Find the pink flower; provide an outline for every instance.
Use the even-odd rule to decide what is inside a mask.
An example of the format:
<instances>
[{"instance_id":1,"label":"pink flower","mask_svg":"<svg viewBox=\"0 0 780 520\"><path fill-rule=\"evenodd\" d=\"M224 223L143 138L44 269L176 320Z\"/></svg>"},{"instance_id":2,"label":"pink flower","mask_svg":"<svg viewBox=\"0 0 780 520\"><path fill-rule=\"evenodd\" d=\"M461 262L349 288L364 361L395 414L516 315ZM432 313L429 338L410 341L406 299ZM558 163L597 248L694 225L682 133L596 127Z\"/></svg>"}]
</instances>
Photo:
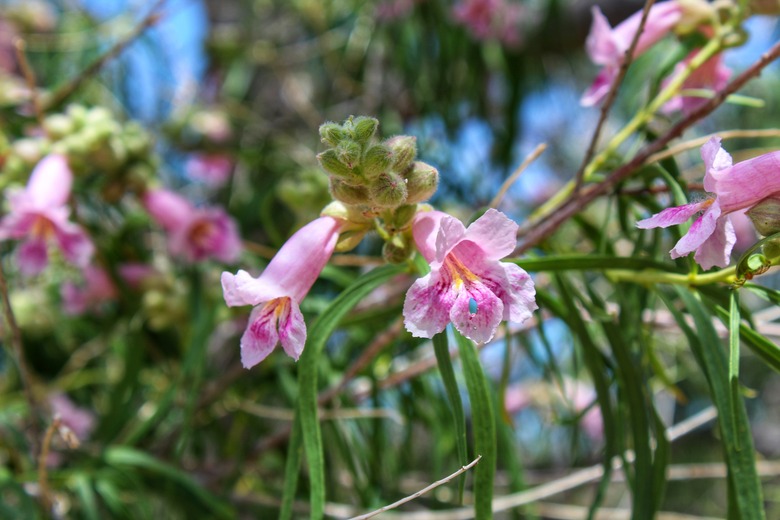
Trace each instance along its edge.
<instances>
[{"instance_id":1,"label":"pink flower","mask_svg":"<svg viewBox=\"0 0 780 520\"><path fill-rule=\"evenodd\" d=\"M725 87L731 74L731 70L723 64L722 55L718 54L707 60L704 64L692 72L682 85L682 90L704 89L716 92ZM662 112L667 113L681 111L686 115L692 112L708 100L704 97L676 95L662 107ZM675 76L681 73L697 53L697 51L688 55L684 61L676 65L675 70L671 77L664 81L664 86Z\"/></svg>"},{"instance_id":2,"label":"pink flower","mask_svg":"<svg viewBox=\"0 0 780 520\"><path fill-rule=\"evenodd\" d=\"M474 38L478 40L485 40L494 38L509 46L517 46L520 42L519 25L525 13L522 5L501 0L463 0L453 7L453 14L456 21L466 27Z\"/></svg>"},{"instance_id":3,"label":"pink flower","mask_svg":"<svg viewBox=\"0 0 780 520\"><path fill-rule=\"evenodd\" d=\"M449 321L465 336L477 342L486 342L491 340L501 319L520 323L529 318L536 307L534 285L529 275L517 265L498 261L513 251L516 245L517 224L495 209L490 209L466 229L460 221L442 212L434 211L418 214L413 224L413 234L418 249L430 264L431 272L414 283L407 293L404 305L405 326L414 336L429 338L444 330Z\"/></svg>"},{"instance_id":4,"label":"pink flower","mask_svg":"<svg viewBox=\"0 0 780 520\"><path fill-rule=\"evenodd\" d=\"M94 246L81 227L67 220L70 210L67 205L72 183L72 174L64 157L60 155L49 155L40 161L34 170L25 189L10 197L10 213L0 221L0 241L12 239L24 240L17 253L17 260L22 274L29 275L40 273L48 263L48 245L54 241L67 261L80 267L86 266L94 251Z\"/></svg>"},{"instance_id":5,"label":"pink flower","mask_svg":"<svg viewBox=\"0 0 780 520\"><path fill-rule=\"evenodd\" d=\"M704 189L715 196L702 201L667 209L649 218L638 222L637 227L644 229L666 227L683 223L698 213L703 212L670 252L672 258L678 258L695 251L695 261L706 270L714 266L725 267L729 264L731 251L736 241L736 234L729 214L750 208L765 199L780 192L780 151L772 152L732 165L732 157L720 146L720 138L714 136L700 149L705 165Z\"/></svg>"},{"instance_id":6,"label":"pink flower","mask_svg":"<svg viewBox=\"0 0 780 520\"><path fill-rule=\"evenodd\" d=\"M115 299L117 295L117 290L108 273L101 267L90 265L83 269L84 281L83 285L77 285L70 281L64 282L61 289L61 296L63 300L64 312L70 315L79 315L91 310L98 309L102 303Z\"/></svg>"},{"instance_id":7,"label":"pink flower","mask_svg":"<svg viewBox=\"0 0 780 520\"><path fill-rule=\"evenodd\" d=\"M90 435L94 428L95 422L95 417L94 413L86 409L76 406L65 394L59 393L55 393L50 395L48 399L54 416L59 416L61 423L72 431L79 440L84 440Z\"/></svg>"},{"instance_id":8,"label":"pink flower","mask_svg":"<svg viewBox=\"0 0 780 520\"><path fill-rule=\"evenodd\" d=\"M607 94L620 69L621 64L635 34L639 27L642 16L642 10L636 13L616 26L612 28L598 6L592 6L593 20L591 29L586 41L586 51L593 62L603 67L593 84L583 95L580 101L582 106L592 106L598 104ZM682 17L682 8L676 1L655 3L651 8L642 33L634 50L634 58L645 52L672 30Z\"/></svg>"},{"instance_id":9,"label":"pink flower","mask_svg":"<svg viewBox=\"0 0 780 520\"><path fill-rule=\"evenodd\" d=\"M241 250L241 243L235 223L222 208L215 207L197 208L184 198L173 192L161 189L147 192L144 197L144 205L152 217L169 233L170 239L169 247L172 254L181 257L189 262L197 262L212 257L229 264L237 259Z\"/></svg>"},{"instance_id":10,"label":"pink flower","mask_svg":"<svg viewBox=\"0 0 780 520\"><path fill-rule=\"evenodd\" d=\"M118 272L120 276L130 289L137 290L141 288L151 280L159 277L160 273L152 266L147 264L136 262L129 262L118 266Z\"/></svg>"},{"instance_id":11,"label":"pink flower","mask_svg":"<svg viewBox=\"0 0 780 520\"><path fill-rule=\"evenodd\" d=\"M332 254L339 236L340 222L332 217L320 217L297 231L282 247L268 265L259 278L254 278L242 269L235 275L224 271L221 278L224 297L228 306L253 305L247 328L241 339L241 357L244 368L251 368L267 357L278 343L291 358L298 360L306 341L306 328L299 305L309 291Z\"/></svg>"},{"instance_id":12,"label":"pink flower","mask_svg":"<svg viewBox=\"0 0 780 520\"><path fill-rule=\"evenodd\" d=\"M200 181L210 186L217 187L224 185L230 177L233 167L233 161L229 156L222 154L193 154L186 164L186 168L187 176L194 180Z\"/></svg>"}]
</instances>

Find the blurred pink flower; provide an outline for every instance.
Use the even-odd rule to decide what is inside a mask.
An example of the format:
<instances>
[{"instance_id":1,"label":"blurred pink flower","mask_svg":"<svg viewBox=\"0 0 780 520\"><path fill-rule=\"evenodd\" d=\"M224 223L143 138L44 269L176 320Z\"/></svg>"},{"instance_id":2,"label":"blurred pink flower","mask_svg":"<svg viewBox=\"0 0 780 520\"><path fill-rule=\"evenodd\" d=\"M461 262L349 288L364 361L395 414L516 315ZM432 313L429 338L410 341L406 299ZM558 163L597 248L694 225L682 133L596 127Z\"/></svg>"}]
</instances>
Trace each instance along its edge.
<instances>
[{"instance_id":1,"label":"blurred pink flower","mask_svg":"<svg viewBox=\"0 0 780 520\"><path fill-rule=\"evenodd\" d=\"M10 211L0 222L0 241L12 239L24 241L16 253L20 271L27 276L42 272L48 263L48 245L52 242L56 244L67 261L79 267L85 267L93 255L94 246L81 227L68 220L70 210L67 204L72 184L72 174L63 155L49 155L40 161L34 170L25 189L9 197Z\"/></svg>"},{"instance_id":2,"label":"blurred pink flower","mask_svg":"<svg viewBox=\"0 0 780 520\"><path fill-rule=\"evenodd\" d=\"M379 3L376 7L375 14L378 20L388 22L405 18L410 14L414 7L414 4L422 0L387 0Z\"/></svg>"},{"instance_id":3,"label":"blurred pink flower","mask_svg":"<svg viewBox=\"0 0 780 520\"><path fill-rule=\"evenodd\" d=\"M200 181L212 187L218 187L224 185L229 179L233 169L233 160L228 156L224 154L204 154L198 153L192 155L188 160L185 167L187 175L190 179Z\"/></svg>"},{"instance_id":4,"label":"blurred pink flower","mask_svg":"<svg viewBox=\"0 0 780 520\"><path fill-rule=\"evenodd\" d=\"M764 199L780 193L780 151L771 152L733 165L731 156L721 147L720 138L714 136L700 149L705 165L704 189L715 196L702 201L668 209L636 223L638 228L644 229L666 227L683 223L698 213L703 212L670 252L672 258L682 257L695 250L695 261L706 270L714 266L725 267L730 263L730 255L736 241L736 234L729 214L750 208Z\"/></svg>"},{"instance_id":5,"label":"blurred pink flower","mask_svg":"<svg viewBox=\"0 0 780 520\"><path fill-rule=\"evenodd\" d=\"M580 101L582 106L592 106L597 104L605 97L618 74L625 55L639 27L642 16L642 11L637 12L616 26L612 28L598 6L592 6L593 20L591 29L586 41L586 51L593 62L603 67L591 87L584 93ZM675 1L655 3L650 9L643 31L634 50L634 57L641 55L670 32L682 17L682 7Z\"/></svg>"},{"instance_id":6,"label":"blurred pink flower","mask_svg":"<svg viewBox=\"0 0 780 520\"><path fill-rule=\"evenodd\" d=\"M61 424L70 429L80 441L89 437L93 430L95 425L95 414L89 410L76 406L65 394L59 393L53 393L48 398L53 416L59 417Z\"/></svg>"},{"instance_id":7,"label":"blurred pink flower","mask_svg":"<svg viewBox=\"0 0 780 520\"><path fill-rule=\"evenodd\" d=\"M84 282L80 286L70 281L64 282L61 288L61 296L63 301L64 313L71 315L79 315L99 308L104 302L117 298L117 290L107 271L100 266L89 265L83 269Z\"/></svg>"},{"instance_id":8,"label":"blurred pink flower","mask_svg":"<svg viewBox=\"0 0 780 520\"><path fill-rule=\"evenodd\" d=\"M508 46L517 46L521 42L520 35L520 24L525 12L522 5L505 0L463 0L453 7L453 14L456 21L466 27L474 38L478 40L496 39Z\"/></svg>"},{"instance_id":9,"label":"blurred pink flower","mask_svg":"<svg viewBox=\"0 0 780 520\"><path fill-rule=\"evenodd\" d=\"M160 273L152 266L147 264L134 262L130 262L119 265L118 269L118 273L130 289L136 290L143 286L147 281L160 275Z\"/></svg>"},{"instance_id":10,"label":"blurred pink flower","mask_svg":"<svg viewBox=\"0 0 780 520\"><path fill-rule=\"evenodd\" d=\"M460 333L476 342L489 342L502 319L520 323L528 319L536 308L534 284L529 275L517 265L498 261L513 251L516 245L517 224L495 209L490 209L466 229L459 220L443 212L435 211L419 213L413 222L413 234L418 249L431 266L431 272L414 283L407 293L403 311L406 327L413 336L429 338L442 331L450 321Z\"/></svg>"},{"instance_id":11,"label":"blurred pink flower","mask_svg":"<svg viewBox=\"0 0 780 520\"><path fill-rule=\"evenodd\" d=\"M306 225L289 238L273 258L259 278L253 278L247 271L239 270L236 275L226 272L221 273L224 298L228 306L254 305L246 330L241 339L241 358L244 368L251 368L267 357L279 342L290 357L297 360L303 350L306 340L306 328L299 304L307 294L332 255L339 236L340 222L332 217L321 217Z\"/></svg>"},{"instance_id":12,"label":"blurred pink flower","mask_svg":"<svg viewBox=\"0 0 780 520\"><path fill-rule=\"evenodd\" d=\"M723 64L722 55L718 54L708 60L688 77L683 84L682 90L703 89L716 93L727 85L731 70ZM662 107L662 112L667 113L681 111L686 115L692 112L708 100L704 97L676 95ZM664 81L664 86L675 76L681 73L699 51L695 51L687 56L685 60L677 64L671 77Z\"/></svg>"},{"instance_id":13,"label":"blurred pink flower","mask_svg":"<svg viewBox=\"0 0 780 520\"><path fill-rule=\"evenodd\" d=\"M226 263L234 262L239 256L241 249L241 243L235 223L222 208L216 207L196 208L186 199L171 191L159 189L147 192L144 197L144 204L148 212L169 234L169 247L172 254L190 262L197 262L212 257Z\"/></svg>"}]
</instances>

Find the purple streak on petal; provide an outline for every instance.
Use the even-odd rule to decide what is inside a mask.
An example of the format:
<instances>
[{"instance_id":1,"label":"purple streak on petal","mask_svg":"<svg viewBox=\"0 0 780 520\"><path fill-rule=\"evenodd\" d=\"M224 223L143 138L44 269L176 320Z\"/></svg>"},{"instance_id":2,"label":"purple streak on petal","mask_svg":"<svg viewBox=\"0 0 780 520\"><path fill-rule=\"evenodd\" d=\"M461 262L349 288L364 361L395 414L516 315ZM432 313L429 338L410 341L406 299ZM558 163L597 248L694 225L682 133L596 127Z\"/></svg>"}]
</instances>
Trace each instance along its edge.
<instances>
[{"instance_id":1,"label":"purple streak on petal","mask_svg":"<svg viewBox=\"0 0 780 520\"><path fill-rule=\"evenodd\" d=\"M446 213L439 211L418 212L414 219L412 228L414 240L418 250L428 262L433 261L436 255L436 240L441 220L446 217L450 217Z\"/></svg>"},{"instance_id":2,"label":"purple streak on petal","mask_svg":"<svg viewBox=\"0 0 780 520\"><path fill-rule=\"evenodd\" d=\"M64 205L69 198L72 184L72 174L64 155L47 155L37 164L32 173L25 190L25 197L30 206L39 209L58 207Z\"/></svg>"},{"instance_id":3,"label":"purple streak on petal","mask_svg":"<svg viewBox=\"0 0 780 520\"><path fill-rule=\"evenodd\" d=\"M449 320L450 310L457 295L453 290L451 280L445 275L437 271L433 271L424 277L419 279L411 286L406 295L403 311L406 329L415 337L431 338L436 334L444 330Z\"/></svg>"},{"instance_id":4,"label":"purple streak on petal","mask_svg":"<svg viewBox=\"0 0 780 520\"><path fill-rule=\"evenodd\" d=\"M47 247L45 241L39 240L28 240L19 246L16 253L17 262L21 273L25 276L37 275L44 270L48 263L48 258Z\"/></svg>"},{"instance_id":5,"label":"purple streak on petal","mask_svg":"<svg viewBox=\"0 0 780 520\"><path fill-rule=\"evenodd\" d=\"M241 339L241 359L243 367L248 369L258 364L271 353L278 342L277 319L275 311L280 300L276 300L254 308L249 318L249 323L245 332Z\"/></svg>"},{"instance_id":6,"label":"purple streak on petal","mask_svg":"<svg viewBox=\"0 0 780 520\"><path fill-rule=\"evenodd\" d=\"M688 221L690 218L710 204L710 201L703 201L705 202L692 203L685 205L676 207L668 208L649 218L638 221L636 225L639 229L665 228L674 225L678 225Z\"/></svg>"},{"instance_id":7,"label":"purple streak on petal","mask_svg":"<svg viewBox=\"0 0 780 520\"><path fill-rule=\"evenodd\" d=\"M721 211L717 199L705 212L705 213L694 222L688 232L681 238L670 252L672 258L678 258L684 256L697 249L713 234L718 224L718 220L721 216Z\"/></svg>"},{"instance_id":8,"label":"purple streak on petal","mask_svg":"<svg viewBox=\"0 0 780 520\"><path fill-rule=\"evenodd\" d=\"M307 335L307 331L303 316L297 303L287 298L284 308L278 320L278 330L280 342L285 352L297 362L305 346Z\"/></svg>"},{"instance_id":9,"label":"purple streak on petal","mask_svg":"<svg viewBox=\"0 0 780 520\"><path fill-rule=\"evenodd\" d=\"M696 261L703 269L708 270L714 266L725 267L729 265L731 257L731 252L736 242L736 235L733 224L728 216L724 216L717 220L717 225L715 230L709 238L697 249L694 257Z\"/></svg>"},{"instance_id":10,"label":"purple streak on petal","mask_svg":"<svg viewBox=\"0 0 780 520\"><path fill-rule=\"evenodd\" d=\"M461 243L468 241L477 245L482 251L484 258L491 260L497 260L503 258L512 253L517 245L516 235L519 226L505 215L497 210L491 208L468 227Z\"/></svg>"},{"instance_id":11,"label":"purple streak on petal","mask_svg":"<svg viewBox=\"0 0 780 520\"><path fill-rule=\"evenodd\" d=\"M148 191L143 198L144 205L151 216L164 228L169 231L183 228L192 220L195 209L189 201L183 197L171 191L162 189Z\"/></svg>"},{"instance_id":12,"label":"purple streak on petal","mask_svg":"<svg viewBox=\"0 0 780 520\"><path fill-rule=\"evenodd\" d=\"M450 313L450 319L457 330L466 337L478 343L486 343L492 339L504 313L504 306L500 299L484 284L478 282L469 284L467 288L459 293L452 306ZM472 298L477 302L477 312L472 313Z\"/></svg>"},{"instance_id":13,"label":"purple streak on petal","mask_svg":"<svg viewBox=\"0 0 780 520\"><path fill-rule=\"evenodd\" d=\"M504 319L508 320L515 323L522 323L531 317L534 310L539 309L535 301L535 285L529 274L517 265L510 263L502 263L501 265L505 271L509 284L509 290L503 294L496 293L503 301L505 308Z\"/></svg>"}]
</instances>

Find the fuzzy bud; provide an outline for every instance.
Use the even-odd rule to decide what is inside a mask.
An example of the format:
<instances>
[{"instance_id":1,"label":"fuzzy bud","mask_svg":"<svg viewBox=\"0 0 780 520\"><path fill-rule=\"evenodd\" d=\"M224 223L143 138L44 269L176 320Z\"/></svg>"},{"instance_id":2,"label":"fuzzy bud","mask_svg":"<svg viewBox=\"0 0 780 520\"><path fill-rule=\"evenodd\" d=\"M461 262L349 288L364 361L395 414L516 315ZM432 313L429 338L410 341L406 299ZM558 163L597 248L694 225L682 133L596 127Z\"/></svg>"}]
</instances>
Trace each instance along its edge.
<instances>
[{"instance_id":1,"label":"fuzzy bud","mask_svg":"<svg viewBox=\"0 0 780 520\"><path fill-rule=\"evenodd\" d=\"M768 198L763 200L748 210L746 213L751 220L756 230L763 236L768 236L780 231L780 199L774 198Z\"/></svg>"},{"instance_id":2,"label":"fuzzy bud","mask_svg":"<svg viewBox=\"0 0 780 520\"><path fill-rule=\"evenodd\" d=\"M53 114L46 117L43 122L43 127L50 138L55 139L60 139L70 134L74 131L74 125L71 118L64 114Z\"/></svg>"},{"instance_id":3,"label":"fuzzy bud","mask_svg":"<svg viewBox=\"0 0 780 520\"><path fill-rule=\"evenodd\" d=\"M416 204L404 205L400 206L393 211L391 222L385 223L390 226L392 230L402 230L410 224L417 212L418 208Z\"/></svg>"},{"instance_id":4,"label":"fuzzy bud","mask_svg":"<svg viewBox=\"0 0 780 520\"><path fill-rule=\"evenodd\" d=\"M416 157L416 137L400 135L389 139L385 141L385 145L389 147L393 152L394 161L393 166L396 171L402 172L408 169Z\"/></svg>"},{"instance_id":5,"label":"fuzzy bud","mask_svg":"<svg viewBox=\"0 0 780 520\"><path fill-rule=\"evenodd\" d=\"M333 198L346 204L355 205L364 205L369 203L369 194L365 187L361 186L355 186L348 184L336 177L330 177L330 191Z\"/></svg>"},{"instance_id":6,"label":"fuzzy bud","mask_svg":"<svg viewBox=\"0 0 780 520\"><path fill-rule=\"evenodd\" d=\"M346 137L346 133L339 124L332 122L326 122L319 127L319 131L322 142L336 148L342 140Z\"/></svg>"},{"instance_id":7,"label":"fuzzy bud","mask_svg":"<svg viewBox=\"0 0 780 520\"><path fill-rule=\"evenodd\" d=\"M436 191L438 184L438 173L437 169L423 162L417 161L407 175L407 181L408 197L406 202L409 204L414 204L428 200Z\"/></svg>"},{"instance_id":8,"label":"fuzzy bud","mask_svg":"<svg viewBox=\"0 0 780 520\"><path fill-rule=\"evenodd\" d=\"M352 134L355 140L361 143L367 143L374 135L378 127L379 123L377 119L363 116L359 116L353 120L353 125Z\"/></svg>"},{"instance_id":9,"label":"fuzzy bud","mask_svg":"<svg viewBox=\"0 0 780 520\"><path fill-rule=\"evenodd\" d=\"M352 169L359 165L360 158L362 150L359 144L350 140L342 140L339 144L337 148L335 148L338 160L349 168Z\"/></svg>"},{"instance_id":10,"label":"fuzzy bud","mask_svg":"<svg viewBox=\"0 0 780 520\"><path fill-rule=\"evenodd\" d=\"M334 149L329 149L317 155L317 158L324 170L331 175L337 176L349 181L350 180L357 181L359 179L352 169L347 166L339 160L338 152Z\"/></svg>"},{"instance_id":11,"label":"fuzzy bud","mask_svg":"<svg viewBox=\"0 0 780 520\"><path fill-rule=\"evenodd\" d=\"M366 149L361 164L363 173L369 178L374 179L380 174L388 170L393 163L393 152L389 147L379 144Z\"/></svg>"},{"instance_id":12,"label":"fuzzy bud","mask_svg":"<svg viewBox=\"0 0 780 520\"><path fill-rule=\"evenodd\" d=\"M389 263L397 264L406 261L411 255L414 249L411 245L412 242L406 234L397 234L383 245L382 254L384 259Z\"/></svg>"},{"instance_id":13,"label":"fuzzy bud","mask_svg":"<svg viewBox=\"0 0 780 520\"><path fill-rule=\"evenodd\" d=\"M372 203L379 207L393 208L403 204L406 200L408 192L405 180L400 176L392 172L384 172L376 178L370 188L370 192Z\"/></svg>"}]
</instances>

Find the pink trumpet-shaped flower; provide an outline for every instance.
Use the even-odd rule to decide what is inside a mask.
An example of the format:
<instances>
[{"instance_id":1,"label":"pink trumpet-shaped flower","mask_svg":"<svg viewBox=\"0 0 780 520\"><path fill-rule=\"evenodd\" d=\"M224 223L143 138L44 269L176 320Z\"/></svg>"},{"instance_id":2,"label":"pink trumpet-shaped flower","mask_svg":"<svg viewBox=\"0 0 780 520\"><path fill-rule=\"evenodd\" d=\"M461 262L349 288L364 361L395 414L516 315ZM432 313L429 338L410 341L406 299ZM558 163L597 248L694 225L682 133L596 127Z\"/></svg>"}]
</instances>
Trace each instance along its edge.
<instances>
[{"instance_id":1,"label":"pink trumpet-shaped flower","mask_svg":"<svg viewBox=\"0 0 780 520\"><path fill-rule=\"evenodd\" d=\"M639 27L642 16L642 10L636 13L616 26L612 28L598 6L592 6L593 20L591 29L586 41L586 51L593 62L603 67L593 84L583 95L580 102L584 106L592 106L597 104L605 97L618 74L625 55ZM641 55L671 31L680 20L683 12L681 6L675 1L655 3L650 9L645 25L634 50L634 57Z\"/></svg>"},{"instance_id":2,"label":"pink trumpet-shaped flower","mask_svg":"<svg viewBox=\"0 0 780 520\"><path fill-rule=\"evenodd\" d=\"M68 280L62 285L61 294L65 313L71 315L79 315L91 310L96 309L103 303L114 299L117 295L117 290L108 273L101 267L90 265L83 270L84 282L80 286Z\"/></svg>"},{"instance_id":3,"label":"pink trumpet-shaped flower","mask_svg":"<svg viewBox=\"0 0 780 520\"><path fill-rule=\"evenodd\" d=\"M716 93L725 87L731 74L731 70L723 64L722 54L716 54L695 70L691 74L683 83L682 90L703 89L712 91ZM708 101L705 97L687 96L681 94L674 97L661 108L665 114L681 110L686 116ZM675 76L682 72L697 53L693 52L682 62L676 65L674 73L669 79L664 81L664 86Z\"/></svg>"},{"instance_id":4,"label":"pink trumpet-shaped flower","mask_svg":"<svg viewBox=\"0 0 780 520\"><path fill-rule=\"evenodd\" d=\"M94 246L81 227L68 220L70 210L67 204L72 184L72 174L63 155L49 155L40 161L34 170L25 189L10 197L10 213L0 221L0 241L14 239L23 241L17 252L17 258L21 272L26 275L41 273L48 263L48 244L55 243L67 261L80 267L87 265L94 251Z\"/></svg>"},{"instance_id":5,"label":"pink trumpet-shaped flower","mask_svg":"<svg viewBox=\"0 0 780 520\"><path fill-rule=\"evenodd\" d=\"M144 205L150 214L169 234L170 240L169 247L172 254L181 257L189 262L197 262L212 257L226 263L234 262L239 256L241 249L241 242L235 223L222 208L216 207L197 208L184 198L171 191L159 189L147 192L144 197Z\"/></svg>"},{"instance_id":6,"label":"pink trumpet-shaped flower","mask_svg":"<svg viewBox=\"0 0 780 520\"><path fill-rule=\"evenodd\" d=\"M241 358L244 368L251 368L267 357L279 342L290 357L297 360L302 352L306 342L306 328L299 304L307 294L332 255L339 237L340 221L331 217L321 217L306 225L289 238L268 265L259 278L254 278L245 271L239 270L236 275L223 271L221 279L224 297L228 306L254 305L246 330L241 339Z\"/></svg>"},{"instance_id":7,"label":"pink trumpet-shaped flower","mask_svg":"<svg viewBox=\"0 0 780 520\"><path fill-rule=\"evenodd\" d=\"M639 221L637 225L640 229L663 228L683 223L698 213L703 212L670 252L672 258L678 258L695 251L695 261L706 270L714 266L725 267L729 264L731 252L736 241L735 230L730 218L731 213L747 209L767 198L780 192L780 151L772 152L732 165L732 158L721 146L719 137L713 137L700 149L705 165L704 189L715 196L703 201L666 209L650 218Z\"/></svg>"},{"instance_id":8,"label":"pink trumpet-shaped flower","mask_svg":"<svg viewBox=\"0 0 780 520\"><path fill-rule=\"evenodd\" d=\"M477 342L486 342L492 339L501 319L519 323L527 320L536 308L534 284L529 275L517 265L498 261L513 252L516 245L517 224L498 211L490 209L466 229L460 221L445 213L434 211L417 214L413 224L413 234L418 249L430 264L431 272L414 283L407 293L403 310L406 328L415 336L429 338L444 330L449 321L465 336Z\"/></svg>"}]
</instances>

